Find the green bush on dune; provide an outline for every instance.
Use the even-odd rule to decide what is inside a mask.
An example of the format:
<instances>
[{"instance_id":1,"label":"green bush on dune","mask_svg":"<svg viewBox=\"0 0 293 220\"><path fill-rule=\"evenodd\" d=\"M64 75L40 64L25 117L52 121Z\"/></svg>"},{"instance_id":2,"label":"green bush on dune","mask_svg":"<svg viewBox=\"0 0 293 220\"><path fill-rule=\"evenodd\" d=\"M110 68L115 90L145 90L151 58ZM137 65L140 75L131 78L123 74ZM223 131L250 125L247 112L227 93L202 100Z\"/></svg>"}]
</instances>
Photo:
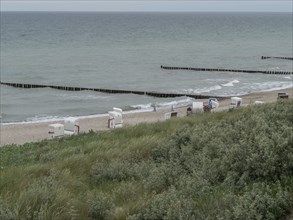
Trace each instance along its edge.
<instances>
[{"instance_id":1,"label":"green bush on dune","mask_svg":"<svg viewBox=\"0 0 293 220\"><path fill-rule=\"evenodd\" d=\"M279 219L289 214L293 207L293 116L292 101L278 101L277 103L248 107L233 111L200 115L151 124L142 124L117 130L85 134L73 137L16 146L9 146L0 149L1 158L0 203L0 219L168 219Z\"/></svg>"}]
</instances>

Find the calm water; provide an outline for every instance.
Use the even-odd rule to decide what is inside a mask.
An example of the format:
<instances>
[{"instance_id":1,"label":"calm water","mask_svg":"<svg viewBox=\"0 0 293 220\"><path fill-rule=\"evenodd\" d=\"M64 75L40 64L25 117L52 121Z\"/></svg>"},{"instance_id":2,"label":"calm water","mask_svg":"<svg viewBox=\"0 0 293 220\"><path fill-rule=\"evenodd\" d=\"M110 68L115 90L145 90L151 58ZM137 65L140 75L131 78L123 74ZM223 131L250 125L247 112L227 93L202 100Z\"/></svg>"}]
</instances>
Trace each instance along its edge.
<instances>
[{"instance_id":1,"label":"calm water","mask_svg":"<svg viewBox=\"0 0 293 220\"><path fill-rule=\"evenodd\" d=\"M277 70L292 71L292 61L282 60L261 60L260 56L285 56L292 57L292 13L286 13L15 13L1 12L1 81L90 87L99 88L128 89L148 91L163 91L219 95L233 95L292 87L292 76L235 73L176 71L161 70L159 65L241 69ZM17 89L1 85L1 109L2 123L39 120L43 119L70 116L80 116L107 112L114 106L125 108L148 108L152 102L164 105L188 102L189 98L164 99L133 95L106 94L86 91L80 92L69 92L50 89Z\"/></svg>"}]
</instances>

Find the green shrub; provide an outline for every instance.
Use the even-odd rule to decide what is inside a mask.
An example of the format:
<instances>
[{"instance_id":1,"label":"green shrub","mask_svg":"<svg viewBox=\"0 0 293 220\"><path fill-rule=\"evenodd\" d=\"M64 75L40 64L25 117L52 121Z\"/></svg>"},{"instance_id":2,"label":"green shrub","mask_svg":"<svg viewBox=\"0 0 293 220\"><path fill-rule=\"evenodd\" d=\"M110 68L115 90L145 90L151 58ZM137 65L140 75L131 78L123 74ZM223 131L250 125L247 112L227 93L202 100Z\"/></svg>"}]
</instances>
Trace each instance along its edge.
<instances>
[{"instance_id":1,"label":"green shrub","mask_svg":"<svg viewBox=\"0 0 293 220\"><path fill-rule=\"evenodd\" d=\"M0 219L5 220L10 220L19 219L19 207L16 206L12 207L10 205L11 201L6 200L0 197Z\"/></svg>"},{"instance_id":2,"label":"green shrub","mask_svg":"<svg viewBox=\"0 0 293 220\"><path fill-rule=\"evenodd\" d=\"M146 219L278 219L286 215L293 206L293 120L292 101L281 101L276 103L237 109L227 113L223 112L183 118L152 124L145 124L104 132L93 132L63 139L30 144L0 148L1 159L0 180L0 219Z\"/></svg>"},{"instance_id":3,"label":"green shrub","mask_svg":"<svg viewBox=\"0 0 293 220\"><path fill-rule=\"evenodd\" d=\"M89 213L91 218L101 220L106 219L110 219L110 215L113 210L114 206L114 205L110 198L103 193L99 192L91 192L88 196L87 203L89 207Z\"/></svg>"},{"instance_id":4,"label":"green shrub","mask_svg":"<svg viewBox=\"0 0 293 220\"><path fill-rule=\"evenodd\" d=\"M224 219L236 219L243 220L247 219L256 220L271 220L278 219L286 214L292 206L293 202L292 195L286 190L281 187L279 183L275 184L269 185L265 183L256 183L252 185L252 189L246 188L244 194L235 199L236 203L226 211Z\"/></svg>"},{"instance_id":5,"label":"green shrub","mask_svg":"<svg viewBox=\"0 0 293 220\"><path fill-rule=\"evenodd\" d=\"M91 169L91 175L93 179L94 179L96 183L102 183L107 181L111 181L118 182L128 180L136 180L141 179L148 175L149 171L149 166L148 162L135 163L127 162L129 161L112 160L110 161L102 160L96 162Z\"/></svg>"},{"instance_id":6,"label":"green shrub","mask_svg":"<svg viewBox=\"0 0 293 220\"><path fill-rule=\"evenodd\" d=\"M148 220L165 219L172 220L183 219L181 220L190 219L195 219L194 206L194 201L188 198L183 197L177 193L175 188L171 187L169 191L159 194L155 195L153 199L138 213L134 215L128 217L128 220L140 220L144 219Z\"/></svg>"}]
</instances>

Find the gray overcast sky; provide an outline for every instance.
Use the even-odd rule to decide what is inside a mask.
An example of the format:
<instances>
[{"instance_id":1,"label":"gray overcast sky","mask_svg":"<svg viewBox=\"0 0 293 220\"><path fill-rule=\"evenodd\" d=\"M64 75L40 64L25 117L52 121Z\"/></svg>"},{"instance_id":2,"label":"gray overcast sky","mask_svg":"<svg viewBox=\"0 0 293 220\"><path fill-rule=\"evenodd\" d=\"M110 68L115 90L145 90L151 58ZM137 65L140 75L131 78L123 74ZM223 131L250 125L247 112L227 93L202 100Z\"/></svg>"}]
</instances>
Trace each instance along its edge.
<instances>
[{"instance_id":1,"label":"gray overcast sky","mask_svg":"<svg viewBox=\"0 0 293 220\"><path fill-rule=\"evenodd\" d=\"M144 0L128 1L119 0L113 1L101 1L97 0L87 1L73 1L69 0L65 1L50 0L52 1L38 0L30 1L22 0L18 1L12 0L1 0L1 11L234 11L238 12L242 11L259 12L259 11L266 12L292 12L293 10L292 0L280 0L276 1L272 0L268 1L258 1L248 0L244 1L238 0L223 1L219 0L211 1L169 1L142 1Z\"/></svg>"}]
</instances>

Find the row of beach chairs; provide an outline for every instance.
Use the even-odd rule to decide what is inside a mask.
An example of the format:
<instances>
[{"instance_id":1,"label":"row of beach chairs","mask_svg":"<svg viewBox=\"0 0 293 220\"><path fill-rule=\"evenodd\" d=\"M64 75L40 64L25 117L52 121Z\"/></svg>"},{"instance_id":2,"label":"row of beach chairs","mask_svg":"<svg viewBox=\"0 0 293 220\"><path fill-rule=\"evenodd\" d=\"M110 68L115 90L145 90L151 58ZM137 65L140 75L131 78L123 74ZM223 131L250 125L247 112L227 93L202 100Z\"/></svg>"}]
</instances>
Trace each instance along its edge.
<instances>
[{"instance_id":1,"label":"row of beach chairs","mask_svg":"<svg viewBox=\"0 0 293 220\"><path fill-rule=\"evenodd\" d=\"M51 124L49 126L48 138L50 139L52 138L65 136L69 136L77 134L79 134L80 127L79 126L76 119L74 118L68 118L64 120L64 124L59 123Z\"/></svg>"},{"instance_id":2,"label":"row of beach chairs","mask_svg":"<svg viewBox=\"0 0 293 220\"><path fill-rule=\"evenodd\" d=\"M73 118L68 118L64 120L64 124L58 123L49 125L49 130L48 135L49 139L57 137L69 136L79 134L80 128L78 124L77 119ZM211 97L207 102L197 101L193 102L191 106L187 108L187 115L213 111L219 107L219 103L217 99ZM113 110L108 112L109 116L108 123L108 128L112 129L119 128L123 127L123 109L114 107ZM239 108L242 104L242 98L238 97L231 97L229 109ZM164 114L164 119L166 120L178 116L178 112L174 110L172 105L171 111ZM289 97L287 93L278 93L278 99L286 99ZM254 104L263 104L263 101L255 101Z\"/></svg>"},{"instance_id":3,"label":"row of beach chairs","mask_svg":"<svg viewBox=\"0 0 293 220\"><path fill-rule=\"evenodd\" d=\"M68 136L75 135L79 134L80 130L77 119L71 117L64 120L64 124L59 123L51 124L49 125L48 138L50 139L58 137ZM108 123L108 128L112 129L115 128L121 128L123 125L123 119L122 117L123 113L122 109L113 107L113 110L108 112L109 116Z\"/></svg>"}]
</instances>

